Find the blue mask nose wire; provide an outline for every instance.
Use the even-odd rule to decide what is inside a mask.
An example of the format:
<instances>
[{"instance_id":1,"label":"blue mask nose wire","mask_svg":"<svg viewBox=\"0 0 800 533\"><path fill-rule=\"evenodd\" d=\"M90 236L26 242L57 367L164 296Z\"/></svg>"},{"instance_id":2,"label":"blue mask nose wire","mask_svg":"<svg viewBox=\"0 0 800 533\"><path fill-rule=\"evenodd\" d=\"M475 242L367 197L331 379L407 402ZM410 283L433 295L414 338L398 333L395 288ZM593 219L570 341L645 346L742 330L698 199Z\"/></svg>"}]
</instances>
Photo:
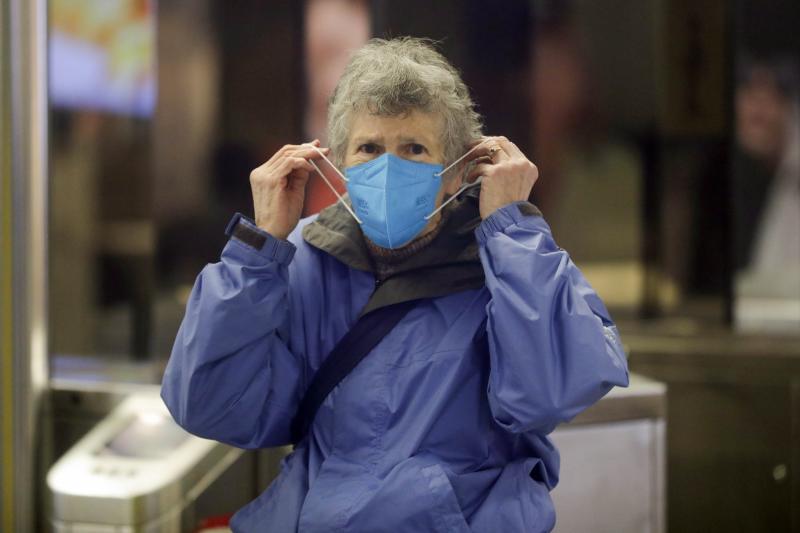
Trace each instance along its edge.
<instances>
[{"instance_id":1,"label":"blue mask nose wire","mask_svg":"<svg viewBox=\"0 0 800 533\"><path fill-rule=\"evenodd\" d=\"M363 223L348 204L344 200L344 199L330 182L314 161L315 160L308 160L325 183L331 190L334 193L338 200L359 224L363 224ZM320 149L313 145L307 143L304 145L314 148L320 155L335 171L339 175L341 179L347 182L349 181L329 159L324 154Z\"/></svg>"}]
</instances>

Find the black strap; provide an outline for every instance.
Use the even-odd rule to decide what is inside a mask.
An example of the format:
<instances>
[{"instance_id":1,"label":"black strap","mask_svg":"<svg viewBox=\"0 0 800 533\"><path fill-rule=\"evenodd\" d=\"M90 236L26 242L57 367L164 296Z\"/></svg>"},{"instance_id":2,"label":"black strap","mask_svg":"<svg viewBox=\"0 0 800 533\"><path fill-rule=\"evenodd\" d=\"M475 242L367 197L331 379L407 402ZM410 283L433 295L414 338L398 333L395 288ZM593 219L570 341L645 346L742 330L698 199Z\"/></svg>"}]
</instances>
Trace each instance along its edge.
<instances>
[{"instance_id":1,"label":"black strap","mask_svg":"<svg viewBox=\"0 0 800 533\"><path fill-rule=\"evenodd\" d=\"M391 305L374 310L362 316L337 344L316 372L301 402L291 426L292 440L296 444L304 437L313 421L318 409L328 395L366 356L395 326L416 304L416 299Z\"/></svg>"}]
</instances>

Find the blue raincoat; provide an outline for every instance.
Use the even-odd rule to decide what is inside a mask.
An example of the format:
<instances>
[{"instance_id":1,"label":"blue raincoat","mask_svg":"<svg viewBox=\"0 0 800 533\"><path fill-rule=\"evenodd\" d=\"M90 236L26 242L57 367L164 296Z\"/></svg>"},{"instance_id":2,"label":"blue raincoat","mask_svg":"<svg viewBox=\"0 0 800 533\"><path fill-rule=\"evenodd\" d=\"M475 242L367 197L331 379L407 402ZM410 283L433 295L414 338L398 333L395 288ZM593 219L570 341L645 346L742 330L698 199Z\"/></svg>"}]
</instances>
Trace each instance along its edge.
<instances>
[{"instance_id":1,"label":"blue raincoat","mask_svg":"<svg viewBox=\"0 0 800 533\"><path fill-rule=\"evenodd\" d=\"M606 394L612 386L628 384L627 366L618 334L604 305L566 253L556 245L547 224L532 203L511 203L480 222L475 193L452 205L450 223L424 253L410 259L406 270L377 285L359 229L339 205L302 221L287 241L275 239L242 218L222 253L221 262L207 266L197 278L163 381L162 397L178 423L191 433L244 448L271 447L290 443L290 424L306 386L329 352L363 312L397 301L424 298L325 399L308 434L283 461L280 474L264 493L232 517L234 532L417 532L478 533L551 531L556 521L549 492L558 481L559 455L546 435Z\"/></svg>"}]
</instances>

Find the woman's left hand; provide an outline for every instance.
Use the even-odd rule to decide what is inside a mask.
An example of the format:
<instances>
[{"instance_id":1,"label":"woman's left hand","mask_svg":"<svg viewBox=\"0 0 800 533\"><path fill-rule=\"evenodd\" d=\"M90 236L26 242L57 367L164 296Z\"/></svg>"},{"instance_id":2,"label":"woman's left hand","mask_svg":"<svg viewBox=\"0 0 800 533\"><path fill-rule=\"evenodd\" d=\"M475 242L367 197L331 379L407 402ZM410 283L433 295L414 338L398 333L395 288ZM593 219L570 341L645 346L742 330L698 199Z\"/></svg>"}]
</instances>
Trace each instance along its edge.
<instances>
[{"instance_id":1,"label":"woman's left hand","mask_svg":"<svg viewBox=\"0 0 800 533\"><path fill-rule=\"evenodd\" d=\"M499 208L517 201L527 201L531 191L539 175L537 167L522 153L516 145L503 136L497 137L485 137L474 144L485 143L475 150L469 159L476 162L475 167L471 170L466 179L471 182L483 175L480 196L480 217L485 219Z\"/></svg>"}]
</instances>

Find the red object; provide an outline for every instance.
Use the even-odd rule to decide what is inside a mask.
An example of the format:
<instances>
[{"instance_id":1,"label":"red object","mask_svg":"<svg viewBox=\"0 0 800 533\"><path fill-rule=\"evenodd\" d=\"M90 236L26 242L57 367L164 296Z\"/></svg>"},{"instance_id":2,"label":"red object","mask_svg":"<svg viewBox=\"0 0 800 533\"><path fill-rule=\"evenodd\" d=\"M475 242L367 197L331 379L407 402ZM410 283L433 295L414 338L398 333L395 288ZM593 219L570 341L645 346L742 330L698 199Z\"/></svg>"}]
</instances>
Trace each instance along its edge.
<instances>
[{"instance_id":1,"label":"red object","mask_svg":"<svg viewBox=\"0 0 800 533\"><path fill-rule=\"evenodd\" d=\"M221 527L228 527L229 525L230 519L234 513L230 513L224 515L209 517L202 519L198 525L197 530L196 528L195 533L200 533L204 529L216 528Z\"/></svg>"}]
</instances>

